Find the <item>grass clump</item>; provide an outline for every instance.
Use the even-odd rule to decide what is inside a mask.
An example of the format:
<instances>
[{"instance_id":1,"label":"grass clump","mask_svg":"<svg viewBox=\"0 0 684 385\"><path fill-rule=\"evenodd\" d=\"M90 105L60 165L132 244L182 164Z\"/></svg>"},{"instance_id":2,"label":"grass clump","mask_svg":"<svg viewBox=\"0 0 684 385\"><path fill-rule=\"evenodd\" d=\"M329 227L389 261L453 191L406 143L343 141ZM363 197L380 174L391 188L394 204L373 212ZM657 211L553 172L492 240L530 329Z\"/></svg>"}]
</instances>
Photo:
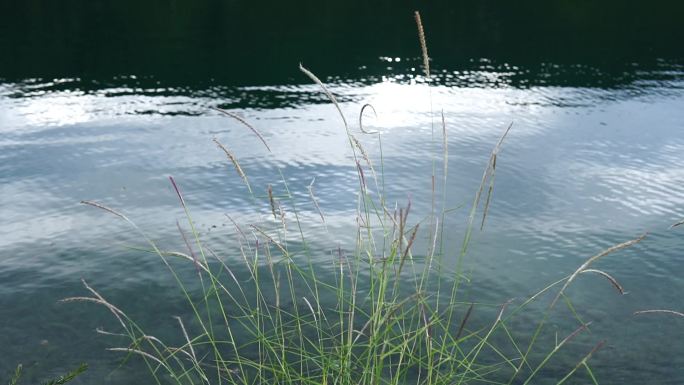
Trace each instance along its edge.
<instances>
[{"instance_id":1,"label":"grass clump","mask_svg":"<svg viewBox=\"0 0 684 385\"><path fill-rule=\"evenodd\" d=\"M469 212L461 249L454 254L444 250L440 228L450 208L436 209L435 176L438 161L433 161L432 213L426 218L413 219L410 199L402 208L387 202L381 165L377 171L359 139L353 133L335 97L312 72L300 65L301 71L322 89L342 117L359 183L355 245L347 250L339 247L330 253L329 266L318 266L313 257L321 250L311 250L302 229L299 211L284 177L285 193L275 194L271 185L265 186L266 197L252 196L256 202L266 204L274 220L244 225L233 222L240 245L242 266L235 266L206 245L199 234L178 183L170 177L190 230L187 236L179 222L178 227L187 249L183 252L163 250L121 212L91 200L82 202L110 213L129 223L147 240L148 248L165 264L187 302L192 319L176 318L182 342L173 346L148 333L128 315L84 281L90 296L69 298L64 301L86 301L101 305L110 311L129 340L128 345L109 349L143 360L156 383L259 385L263 384L386 385L445 385L483 383L534 384L558 352L589 327L578 318L578 327L552 345L540 348L537 342L559 298L574 312L564 290L581 273L598 273L622 291L616 280L603 270L588 269L595 260L641 241L642 237L617 245L589 258L576 272L550 285L523 302L508 301L495 307L478 306L462 300L463 264L474 227L483 228L493 190L497 159L510 125L494 148ZM555 289L557 294L538 321L531 338L517 338L512 327L517 315ZM561 384L582 369L593 383L597 381L587 360L604 345L601 341L552 382ZM246 174L231 151L215 140L252 193ZM416 14L426 76L429 80L429 61L420 14ZM195 266L196 278L180 274L177 260L184 260ZM447 179L448 153L445 123L443 117L443 176ZM250 124L230 112L220 111L250 128L270 151L267 142ZM308 190L313 205L324 224L326 219L313 192L313 180ZM364 110L373 106L363 105L359 118L359 130L365 135L381 135L363 128L361 121ZM472 315L480 307L489 321L473 322ZM427 250L415 250L417 238L428 238ZM292 213L287 218L281 202L286 202Z\"/></svg>"}]
</instances>

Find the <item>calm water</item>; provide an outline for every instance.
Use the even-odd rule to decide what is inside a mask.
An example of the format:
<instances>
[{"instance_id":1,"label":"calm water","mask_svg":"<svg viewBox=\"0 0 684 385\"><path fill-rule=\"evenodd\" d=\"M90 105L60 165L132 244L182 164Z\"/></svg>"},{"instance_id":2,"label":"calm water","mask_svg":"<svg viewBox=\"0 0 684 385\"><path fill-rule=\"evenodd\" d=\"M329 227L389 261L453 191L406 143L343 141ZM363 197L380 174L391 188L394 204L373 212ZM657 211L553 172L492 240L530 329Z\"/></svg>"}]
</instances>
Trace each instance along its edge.
<instances>
[{"instance_id":1,"label":"calm water","mask_svg":"<svg viewBox=\"0 0 684 385\"><path fill-rule=\"evenodd\" d=\"M239 262L228 214L242 224L264 223L271 213L266 200L255 201L211 139L216 137L235 151L257 196L263 196L270 182L278 194L285 192L281 171L303 217L304 230L325 266L331 248L353 248L358 181L342 123L332 105L296 68L300 60L328 83L357 134L360 106L371 102L378 114L365 116L365 125L381 134L386 186L392 199L403 203L411 196L417 219L429 213L432 162L441 163L439 115L443 111L448 130L449 170L447 208L470 203L493 145L509 123L515 123L499 158L495 192L486 230L476 235L469 258L472 282L468 299L492 304L526 296L575 270L586 258L607 247L649 232L642 244L606 258L595 265L616 277L630 294L621 297L601 278L584 276L568 291L584 319L593 321L592 332L555 367L568 368L598 341L606 338L608 346L592 359L599 381L620 384L684 384L683 319L658 315L634 317L633 311L652 307L684 311L684 229L667 227L684 218L684 58L674 43L682 33L671 21L678 8L637 9L541 8L547 16L531 16L527 10L463 4L442 14L437 7L425 10L424 19L434 58L432 86L423 81L410 8L377 5L355 11L339 5L316 11L272 8L266 15L244 1L195 6L183 2L158 5L133 16L115 5L71 4L58 10L37 0L21 5L2 4L2 23L0 67L0 338L0 380L22 361L29 384L87 361L91 370L76 383L137 384L149 382L145 369L132 363L119 368L121 356L104 349L124 342L94 333L95 327L115 327L105 310L85 304L56 304L60 298L82 294L81 277L147 327L150 333L179 338L172 316L189 314L177 289L157 258L129 249L142 243L139 237L116 218L77 203L90 198L121 210L167 249L184 249L174 223L184 215L166 178L175 176L205 239L230 262ZM447 250L458 250L468 210L452 211L445 226ZM269 153L247 129L209 108L221 106L257 126L274 152ZM376 164L381 161L377 137L358 134ZM309 200L307 187L313 179L326 226ZM508 34L510 12L527 22ZM559 317L554 324L563 335L570 318ZM345 19L354 16L360 28L347 32ZM448 14L464 22L455 27ZM255 27L253 23L270 23L272 28ZM548 372L549 378L561 378L561 372ZM426 233L416 247L428 244ZM469 12L485 26L468 19Z\"/></svg>"}]
</instances>

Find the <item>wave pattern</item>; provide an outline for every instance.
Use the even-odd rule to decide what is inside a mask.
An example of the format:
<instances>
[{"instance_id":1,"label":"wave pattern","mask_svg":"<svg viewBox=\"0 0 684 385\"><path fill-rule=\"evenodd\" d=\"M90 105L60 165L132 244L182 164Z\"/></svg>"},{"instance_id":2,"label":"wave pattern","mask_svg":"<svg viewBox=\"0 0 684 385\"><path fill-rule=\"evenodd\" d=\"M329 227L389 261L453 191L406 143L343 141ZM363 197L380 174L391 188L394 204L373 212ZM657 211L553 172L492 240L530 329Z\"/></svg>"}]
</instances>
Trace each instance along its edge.
<instances>
[{"instance_id":1,"label":"wave pattern","mask_svg":"<svg viewBox=\"0 0 684 385\"><path fill-rule=\"evenodd\" d=\"M182 248L174 223L184 215L166 177L174 175L202 233L231 260L237 252L233 225L226 214L241 224L273 225L266 191L269 183L291 222L296 209L321 264L330 263L330 249L353 249L358 180L344 127L337 113L315 85L169 87L149 79L125 77L98 84L80 79L34 80L0 84L0 192L3 221L0 225L0 319L6 320L0 338L0 372L10 372L7 366L27 354L44 356L45 364L58 364L50 351L66 351L76 361L103 347L83 334L93 325L88 315L53 306L58 291L67 294L78 290L78 277L87 277L122 301L133 293L152 293L129 306L142 308L162 303L170 315L181 306L165 293L169 286L156 259L121 246L140 246L141 239L115 218L77 204L84 199L92 199L124 211L153 237L171 249ZM570 295L598 321L593 330L608 335L617 348L597 358L598 367L613 368L634 383L671 383L684 381L681 373L672 373L672 357L684 357L681 345L667 351L652 343L676 334L664 320L631 319L631 311L644 308L681 306L678 295L684 288L682 257L684 248L681 228L668 230L669 225L684 218L684 71L676 66L630 73L613 82L582 85L563 83L564 74L575 70L599 78L603 75L585 67L573 69L545 66L534 75L532 70L484 62L467 71L437 70L431 87L409 68L417 63L403 59L380 77L330 79L330 89L338 96L352 132L358 137L378 172L384 170L384 183L375 184L367 168L368 187L373 193L384 188L390 200L404 206L410 198L415 222L431 212L433 169L436 182L436 207L451 209L445 225L444 249L455 255L463 238L467 213L494 143L511 121L515 124L498 158L496 185L485 232L476 232L469 261L475 283L471 295L492 303L529 294L576 269L586 258L616 243L650 232L646 242L600 262L630 291L629 300L617 299L607 282L585 276ZM273 149L271 154L245 126L210 109L226 107L254 125ZM442 110L448 134L448 194L442 199ZM212 140L214 136L233 152L247 176L253 195ZM40 306L69 321L63 329L38 326L49 321L29 310ZM364 103L371 103L378 114L366 113L363 126L381 135L365 135L358 128L358 115ZM315 179L315 193L326 222L322 222L306 188ZM91 357L103 373L108 372L109 359L98 355ZM630 317L623 329L613 330L615 315ZM655 362L653 367L630 371L633 362ZM416 247L428 245L427 235L416 240ZM36 335L29 341L18 341L19 335ZM297 235L286 240L296 246Z\"/></svg>"}]
</instances>

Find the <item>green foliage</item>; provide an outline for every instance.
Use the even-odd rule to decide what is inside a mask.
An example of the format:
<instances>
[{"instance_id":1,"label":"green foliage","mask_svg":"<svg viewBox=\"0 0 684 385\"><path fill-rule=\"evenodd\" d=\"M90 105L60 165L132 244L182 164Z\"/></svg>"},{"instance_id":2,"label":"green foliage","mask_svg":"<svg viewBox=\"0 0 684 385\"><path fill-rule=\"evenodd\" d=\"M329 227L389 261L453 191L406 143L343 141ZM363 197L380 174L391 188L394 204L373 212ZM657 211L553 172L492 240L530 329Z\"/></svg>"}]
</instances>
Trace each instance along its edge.
<instances>
[{"instance_id":1,"label":"green foliage","mask_svg":"<svg viewBox=\"0 0 684 385\"><path fill-rule=\"evenodd\" d=\"M80 366L64 375L41 383L41 385L61 385L65 384L69 382L87 370L88 366L84 362ZM18 385L20 378L22 374L23 367L20 363L15 370L13 375L7 385Z\"/></svg>"},{"instance_id":2,"label":"green foliage","mask_svg":"<svg viewBox=\"0 0 684 385\"><path fill-rule=\"evenodd\" d=\"M498 154L509 127L494 148L466 220L468 224L461 247L451 256L443 245L437 222L453 210L445 206L438 210L434 205L429 216L412 221L410 199L404 208L388 208L383 175L376 172L369 155L344 121L359 180L356 239L353 250L332 252L327 266L321 263L322 250L312 250L300 220L302 216L285 177L280 182L283 191L274 194L272 185L265 186L263 196L251 195L256 205L270 208L261 222L249 224L250 231L234 221L241 252L237 257L225 259L204 244L177 182L169 178L186 216L190 237L177 224L188 252L164 251L125 215L100 203L83 201L131 224L149 244L147 251L156 254L167 267L186 300L192 315L190 326L177 316L182 343L171 345L144 331L134 320L84 281L91 296L70 298L64 301L86 301L103 305L114 315L130 344L109 349L143 359L156 383L259 385L263 384L386 385L449 385L469 383L534 383L556 355L588 328L563 291L582 272L597 272L589 268L593 261L640 241L641 237L610 248L588 259L575 273L557 281L520 304L476 304L481 314L490 314L490 321L474 323L470 319L474 304L462 301L463 264L475 226L482 228L490 201ZM578 322L578 329L566 331L568 336L541 351L538 342L560 296ZM515 335L516 316L559 286L555 298L542 314L530 339ZM558 381L562 383L582 368L593 383L598 382L587 361L604 343L600 342ZM180 273L178 263L192 262L198 275L191 277ZM301 70L321 86L342 115L336 100L312 72ZM424 252L414 250L419 234L430 240ZM235 157L229 159L245 184L247 180ZM310 186L311 203L326 222ZM446 179L447 151L444 139L444 175Z\"/></svg>"},{"instance_id":3,"label":"green foliage","mask_svg":"<svg viewBox=\"0 0 684 385\"><path fill-rule=\"evenodd\" d=\"M324 264L325 250L313 250L304 233L301 210L281 172L280 191L274 192L273 185L263 186L264 196L256 196L234 153L215 140L248 188L256 207L270 207L258 222L245 227L233 221L241 253L225 259L204 244L176 181L169 178L185 214L190 236L177 224L188 252L164 251L125 215L99 203L87 201L83 203L105 211L131 224L148 243L147 251L156 254L166 266L189 306L192 320L188 325L177 316L182 343L172 346L142 329L132 318L83 281L91 296L69 298L64 301L85 301L105 306L116 319L130 343L109 349L143 359L156 383L256 385L269 384L302 385L460 385L466 383L533 383L561 350L588 328L564 292L580 273L595 272L621 287L605 272L587 268L597 259L638 242L641 238L619 244L590 258L572 274L553 283L520 304L476 304L490 320L474 323L470 318L474 304L464 301L461 286L465 278L463 264L475 228L483 229L493 190L498 155L510 125L495 145L468 214L462 245L455 251L447 250L442 237L445 219L454 210L446 206L446 181L443 186L441 208L434 186L438 171L437 156L432 159L432 180L431 213L426 217L413 220L410 199L404 208L388 202L384 174L381 134L364 130L359 117L359 135L377 135L380 152L379 169L351 128L336 98L313 73L300 65L300 70L323 90L339 113L346 132L358 179L355 244L346 251L339 247ZM538 343L560 296L578 322L578 327L543 351ZM539 317L537 324L516 337L517 315L558 287L555 298ZM561 384L582 368L594 384L598 382L587 360L604 345L601 341L556 383ZM446 125L442 118L442 177L447 180L448 146ZM177 263L185 261L193 264L197 274L191 278L180 273ZM426 77L430 81L425 37L421 34ZM327 223L310 186L311 205ZM428 239L425 251L416 251L416 239ZM433 148L439 145L433 128ZM263 137L252 129L267 147Z\"/></svg>"},{"instance_id":4,"label":"green foliage","mask_svg":"<svg viewBox=\"0 0 684 385\"><path fill-rule=\"evenodd\" d=\"M23 367L20 363L16 368L14 373L8 384L11 385L17 385L17 383L21 375Z\"/></svg>"},{"instance_id":5,"label":"green foliage","mask_svg":"<svg viewBox=\"0 0 684 385\"><path fill-rule=\"evenodd\" d=\"M71 381L72 380L87 370L88 366L84 362L80 366L66 374L57 378L48 381L43 383L42 385L61 385Z\"/></svg>"}]
</instances>

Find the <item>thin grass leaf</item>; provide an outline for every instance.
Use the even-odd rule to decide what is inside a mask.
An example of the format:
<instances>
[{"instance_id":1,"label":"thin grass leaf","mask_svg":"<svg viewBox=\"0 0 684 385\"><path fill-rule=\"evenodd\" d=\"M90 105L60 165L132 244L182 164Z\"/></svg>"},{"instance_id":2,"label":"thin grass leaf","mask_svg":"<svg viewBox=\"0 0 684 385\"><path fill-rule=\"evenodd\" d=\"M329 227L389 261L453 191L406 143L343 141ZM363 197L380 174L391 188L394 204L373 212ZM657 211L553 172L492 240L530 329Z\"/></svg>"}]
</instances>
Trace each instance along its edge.
<instances>
[{"instance_id":1,"label":"thin grass leaf","mask_svg":"<svg viewBox=\"0 0 684 385\"><path fill-rule=\"evenodd\" d=\"M489 186L486 201L484 206L481 227L481 231L484 227L485 222L488 212L492 194L494 186L494 182L496 170L497 158L500 151L503 143L514 123L510 123L492 151L488 168L485 173L485 177L488 174L487 178L483 178L483 183L484 183L486 179L489 179ZM481 184L478 194L481 194L484 184ZM479 203L479 197L478 200Z\"/></svg>"},{"instance_id":2,"label":"thin grass leaf","mask_svg":"<svg viewBox=\"0 0 684 385\"><path fill-rule=\"evenodd\" d=\"M679 221L671 225L670 228L671 229L675 227L677 227L684 224L684 220L680 220L682 221Z\"/></svg>"},{"instance_id":3,"label":"thin grass leaf","mask_svg":"<svg viewBox=\"0 0 684 385\"><path fill-rule=\"evenodd\" d=\"M589 366L586 362L583 362L582 364L586 370L591 379L593 384L595 385L599 385L599 384L593 372Z\"/></svg>"},{"instance_id":4,"label":"thin grass leaf","mask_svg":"<svg viewBox=\"0 0 684 385\"><path fill-rule=\"evenodd\" d=\"M580 273L595 273L600 275L604 277L618 290L620 294L624 295L626 293L623 288L616 279L607 273L601 270L593 269L585 269Z\"/></svg>"},{"instance_id":5,"label":"thin grass leaf","mask_svg":"<svg viewBox=\"0 0 684 385\"><path fill-rule=\"evenodd\" d=\"M512 127L513 123L510 123L507 127L493 149L488 163L485 169L478 189L475 195L468 218L468 222L461 250L461 256L466 254L472 233L472 229L475 218L475 215L480 204L483 192L485 187L489 182L493 167L495 164L495 159L500 151L505 138L506 138ZM483 221L487 214L489 205L487 203L483 213Z\"/></svg>"},{"instance_id":6,"label":"thin grass leaf","mask_svg":"<svg viewBox=\"0 0 684 385\"><path fill-rule=\"evenodd\" d=\"M176 220L176 222L177 228L188 250L196 268L198 275L200 274L200 269L201 269L199 261L190 244L178 220ZM175 188L175 183L174 186ZM179 195L180 197L180 192Z\"/></svg>"},{"instance_id":7,"label":"thin grass leaf","mask_svg":"<svg viewBox=\"0 0 684 385\"><path fill-rule=\"evenodd\" d=\"M362 157L366 162L371 170L373 170L373 167L370 159L368 155L363 147L360 142L354 135L350 134L351 139L354 144L358 149L362 156Z\"/></svg>"},{"instance_id":8,"label":"thin grass leaf","mask_svg":"<svg viewBox=\"0 0 684 385\"><path fill-rule=\"evenodd\" d=\"M403 252L400 262L400 265L398 271L397 276L400 276L403 267L406 259L410 254L409 254L412 246L414 242L419 228L419 224L417 224L414 228L408 240L406 247Z\"/></svg>"},{"instance_id":9,"label":"thin grass leaf","mask_svg":"<svg viewBox=\"0 0 684 385\"><path fill-rule=\"evenodd\" d=\"M275 203L271 184L268 184L267 189L268 196L271 210L274 220L276 220L277 219L275 207L276 207Z\"/></svg>"},{"instance_id":10,"label":"thin grass leaf","mask_svg":"<svg viewBox=\"0 0 684 385\"><path fill-rule=\"evenodd\" d=\"M278 211L282 227L285 232L287 230L286 223L286 218L285 220L286 213L284 209L283 210L283 205L278 201L277 203Z\"/></svg>"},{"instance_id":11,"label":"thin grass leaf","mask_svg":"<svg viewBox=\"0 0 684 385\"><path fill-rule=\"evenodd\" d=\"M83 204L88 205L101 209L127 221L129 221L129 219L124 215L113 209L99 203L92 201L86 200L84 200L79 203Z\"/></svg>"},{"instance_id":12,"label":"thin grass leaf","mask_svg":"<svg viewBox=\"0 0 684 385\"><path fill-rule=\"evenodd\" d=\"M477 374L473 367L479 355L489 339L495 330L502 321L503 315L507 307L514 299L510 299L502 304L499 312L494 322L480 342L477 344L476 348L474 348L472 357L469 359L465 365L464 373L467 374L474 372L474 374ZM457 384L462 384L465 379L464 375Z\"/></svg>"},{"instance_id":13,"label":"thin grass leaf","mask_svg":"<svg viewBox=\"0 0 684 385\"><path fill-rule=\"evenodd\" d=\"M239 235L245 240L247 240L246 234L245 234L241 228L237 223L231 216L226 213L227 214L224 214L231 222L234 226Z\"/></svg>"},{"instance_id":14,"label":"thin grass leaf","mask_svg":"<svg viewBox=\"0 0 684 385\"><path fill-rule=\"evenodd\" d=\"M272 237L255 225L250 225L250 226L262 235L267 238L267 240L275 245L284 254L282 255L286 255L288 254L286 248Z\"/></svg>"},{"instance_id":15,"label":"thin grass leaf","mask_svg":"<svg viewBox=\"0 0 684 385\"><path fill-rule=\"evenodd\" d=\"M567 280L557 295L551 303L549 308L553 308L557 301L563 294L566 289L582 271L586 270L592 263L601 258L605 256L613 253L636 244L640 242L645 238L647 234L643 234L637 238L612 246L591 257L580 266Z\"/></svg>"},{"instance_id":16,"label":"thin grass leaf","mask_svg":"<svg viewBox=\"0 0 684 385\"><path fill-rule=\"evenodd\" d=\"M308 191L311 199L317 211L321 218L323 223L325 224L325 218L317 200L314 194L313 187L315 181L315 177L314 177L311 182L308 186Z\"/></svg>"},{"instance_id":17,"label":"thin grass leaf","mask_svg":"<svg viewBox=\"0 0 684 385\"><path fill-rule=\"evenodd\" d=\"M429 261L429 263L427 271L430 271L432 266L433 259L439 235L440 226L438 217L437 219L436 217L434 221L435 222L432 242L430 250Z\"/></svg>"},{"instance_id":18,"label":"thin grass leaf","mask_svg":"<svg viewBox=\"0 0 684 385\"><path fill-rule=\"evenodd\" d=\"M173 177L169 175L169 179L178 197L182 207L185 211L187 208L184 199Z\"/></svg>"},{"instance_id":19,"label":"thin grass leaf","mask_svg":"<svg viewBox=\"0 0 684 385\"><path fill-rule=\"evenodd\" d=\"M42 385L61 385L71 381L81 374L87 370L88 365L83 362L80 366L66 374L55 379L42 383Z\"/></svg>"},{"instance_id":20,"label":"thin grass leaf","mask_svg":"<svg viewBox=\"0 0 684 385\"><path fill-rule=\"evenodd\" d=\"M654 309L652 310L643 310L634 312L634 315L657 313L669 314L681 317L684 317L684 313L676 311L663 309Z\"/></svg>"},{"instance_id":21,"label":"thin grass leaf","mask_svg":"<svg viewBox=\"0 0 684 385\"><path fill-rule=\"evenodd\" d=\"M302 297L309 309L314 318L314 321L317 322L318 322L317 318L316 313L313 308L311 304L307 298L306 297Z\"/></svg>"},{"instance_id":22,"label":"thin grass leaf","mask_svg":"<svg viewBox=\"0 0 684 385\"><path fill-rule=\"evenodd\" d=\"M17 383L21 376L23 368L23 366L22 364L18 364L13 375L10 380L8 384L9 385L17 385Z\"/></svg>"},{"instance_id":23,"label":"thin grass leaf","mask_svg":"<svg viewBox=\"0 0 684 385\"><path fill-rule=\"evenodd\" d=\"M580 362L565 376L555 385L561 385L571 377L580 367L584 366L589 359L599 350L605 345L605 340L598 343L588 354L584 356Z\"/></svg>"},{"instance_id":24,"label":"thin grass leaf","mask_svg":"<svg viewBox=\"0 0 684 385\"><path fill-rule=\"evenodd\" d=\"M356 164L358 172L359 173L362 192L365 193L367 192L367 185L365 175L362 167L359 161L356 161Z\"/></svg>"},{"instance_id":25,"label":"thin grass leaf","mask_svg":"<svg viewBox=\"0 0 684 385\"><path fill-rule=\"evenodd\" d=\"M222 150L234 166L238 175L242 178L248 189L251 195L252 190L246 175L243 170L234 154L229 150L220 142L219 142L217 138L212 139L218 147Z\"/></svg>"},{"instance_id":26,"label":"thin grass leaf","mask_svg":"<svg viewBox=\"0 0 684 385\"><path fill-rule=\"evenodd\" d=\"M193 346L186 329L182 320L179 316L174 316L173 318L177 320L179 323L182 333L186 340L188 348L190 349L190 353L195 363L196 361L197 363L197 358Z\"/></svg>"},{"instance_id":27,"label":"thin grass leaf","mask_svg":"<svg viewBox=\"0 0 684 385\"><path fill-rule=\"evenodd\" d=\"M110 351L114 351L125 352L139 355L148 358L152 360L168 371L172 373L171 369L163 362L158 358L153 355L138 349L128 348L107 348L106 350Z\"/></svg>"},{"instance_id":28,"label":"thin grass leaf","mask_svg":"<svg viewBox=\"0 0 684 385\"><path fill-rule=\"evenodd\" d=\"M185 350L181 348L171 347L167 347L165 351L170 353L172 354L168 357L172 357L178 353L182 354L183 355L192 362L194 363L195 359L190 353Z\"/></svg>"},{"instance_id":29,"label":"thin grass leaf","mask_svg":"<svg viewBox=\"0 0 684 385\"><path fill-rule=\"evenodd\" d=\"M234 119L242 124L248 128L257 136L267 149L270 153L271 150L264 138L255 127L254 127L241 117L229 111L225 110L215 107L210 107L217 111Z\"/></svg>"},{"instance_id":30,"label":"thin grass leaf","mask_svg":"<svg viewBox=\"0 0 684 385\"><path fill-rule=\"evenodd\" d=\"M471 303L464 317L459 326L459 328L455 336L454 341L458 341L461 335L470 316L474 307L474 303Z\"/></svg>"},{"instance_id":31,"label":"thin grass leaf","mask_svg":"<svg viewBox=\"0 0 684 385\"><path fill-rule=\"evenodd\" d=\"M344 124L346 130L349 132L348 124L339 104L337 100L334 95L330 92L320 79L310 71L307 69L300 63L299 66L300 71L302 72L318 85L322 88L323 91L328 98L334 105L338 112Z\"/></svg>"},{"instance_id":32,"label":"thin grass leaf","mask_svg":"<svg viewBox=\"0 0 684 385\"><path fill-rule=\"evenodd\" d=\"M104 299L100 294L87 284L87 283L83 278L81 281L88 291L90 291L96 297L74 297L64 298L58 302L69 302L80 301L91 302L103 305L109 309L111 313L115 316L124 329L127 329L127 325L123 320L123 318L127 318L124 312Z\"/></svg>"},{"instance_id":33,"label":"thin grass leaf","mask_svg":"<svg viewBox=\"0 0 684 385\"><path fill-rule=\"evenodd\" d=\"M364 104L361 109L359 115L359 127L361 132L365 134L376 134L379 132L377 131L369 131L365 129L364 130L363 121L363 115L366 108L370 108L373 112L376 117L377 117L377 113L374 107L370 104Z\"/></svg>"},{"instance_id":34,"label":"thin grass leaf","mask_svg":"<svg viewBox=\"0 0 684 385\"><path fill-rule=\"evenodd\" d=\"M443 136L443 167L444 187L445 189L447 184L448 168L448 133L445 119L444 110L442 110L441 113L442 132Z\"/></svg>"},{"instance_id":35,"label":"thin grass leaf","mask_svg":"<svg viewBox=\"0 0 684 385\"><path fill-rule=\"evenodd\" d=\"M430 316L427 314L426 307L422 302L420 305L420 310L423 321L423 327L425 330L427 342L430 343L432 339L432 321L430 320Z\"/></svg>"},{"instance_id":36,"label":"thin grass leaf","mask_svg":"<svg viewBox=\"0 0 684 385\"><path fill-rule=\"evenodd\" d=\"M577 329L567 336L557 345L559 348L575 337L581 332L585 330L590 326L592 322L588 322L583 324L577 328Z\"/></svg>"},{"instance_id":37,"label":"thin grass leaf","mask_svg":"<svg viewBox=\"0 0 684 385\"><path fill-rule=\"evenodd\" d=\"M582 325L565 338L559 343L557 343L553 350L548 354L546 356L532 372L527 379L522 385L528 385L532 379L547 363L566 343L575 337L581 332L587 329L589 325L589 323Z\"/></svg>"},{"instance_id":38,"label":"thin grass leaf","mask_svg":"<svg viewBox=\"0 0 684 385\"><path fill-rule=\"evenodd\" d=\"M121 333L115 333L106 331L100 327L99 327L95 329L96 333L105 335L123 337L128 337L128 335Z\"/></svg>"},{"instance_id":39,"label":"thin grass leaf","mask_svg":"<svg viewBox=\"0 0 684 385\"><path fill-rule=\"evenodd\" d=\"M140 340L151 341L160 345L163 346L165 345L162 341L157 338L157 337L149 335L143 335L138 339Z\"/></svg>"},{"instance_id":40,"label":"thin grass leaf","mask_svg":"<svg viewBox=\"0 0 684 385\"><path fill-rule=\"evenodd\" d=\"M483 230L489 209L490 204L493 191L495 178L496 168L496 161L497 157L495 153L492 158L491 169L489 179L489 186L487 196L485 201L480 230L481 231Z\"/></svg>"},{"instance_id":41,"label":"thin grass leaf","mask_svg":"<svg viewBox=\"0 0 684 385\"><path fill-rule=\"evenodd\" d=\"M187 260L191 262L204 271L208 273L210 273L208 267L203 264L199 259L194 258L191 256L187 254L181 252L171 251L161 251L162 256L169 256L182 258Z\"/></svg>"}]
</instances>

